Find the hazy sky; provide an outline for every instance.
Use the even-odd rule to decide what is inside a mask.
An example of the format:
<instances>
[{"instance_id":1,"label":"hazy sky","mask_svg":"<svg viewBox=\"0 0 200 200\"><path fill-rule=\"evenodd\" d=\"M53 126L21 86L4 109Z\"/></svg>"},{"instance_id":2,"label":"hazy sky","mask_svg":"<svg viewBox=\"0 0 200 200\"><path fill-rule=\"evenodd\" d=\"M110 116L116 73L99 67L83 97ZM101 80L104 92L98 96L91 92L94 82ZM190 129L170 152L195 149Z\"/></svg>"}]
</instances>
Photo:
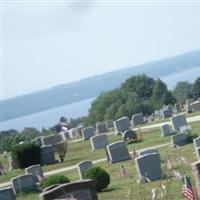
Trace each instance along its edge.
<instances>
[{"instance_id":1,"label":"hazy sky","mask_svg":"<svg viewBox=\"0 0 200 200\"><path fill-rule=\"evenodd\" d=\"M59 84L66 83L94 75L127 67L153 60L175 55L200 48L200 3L154 3L150 2L144 3L118 3L114 2L106 3L96 3L94 2L82 3L12 3L3 3L3 95L3 99L51 87Z\"/></svg>"}]
</instances>

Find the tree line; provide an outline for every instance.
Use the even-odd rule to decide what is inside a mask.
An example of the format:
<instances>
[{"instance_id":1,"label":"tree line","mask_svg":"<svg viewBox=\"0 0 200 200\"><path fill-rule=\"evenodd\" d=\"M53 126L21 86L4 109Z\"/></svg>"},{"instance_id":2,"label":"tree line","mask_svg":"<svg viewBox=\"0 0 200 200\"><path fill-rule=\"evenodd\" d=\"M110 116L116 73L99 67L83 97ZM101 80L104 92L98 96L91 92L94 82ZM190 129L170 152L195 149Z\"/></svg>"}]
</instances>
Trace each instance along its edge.
<instances>
[{"instance_id":1,"label":"tree line","mask_svg":"<svg viewBox=\"0 0 200 200\"><path fill-rule=\"evenodd\" d=\"M160 109L164 105L173 104L178 102L183 103L186 99L191 98L196 99L200 97L200 77L196 79L195 83L190 83L186 81L178 82L174 90L170 91L167 87L165 83L159 79L154 79L145 75L136 75L138 76L133 76L126 80L120 87L109 92L104 92L99 95L92 103L89 112L88 116L78 118L74 119L70 119L70 127L76 127L79 123L83 123L85 126L90 125L94 125L96 122L106 120L119 118L123 116L127 116L131 117L134 113L142 113L146 116L150 115L156 110ZM14 146L22 141L26 142L29 141L29 142L34 138L39 136L43 136L51 134L56 133L60 127L58 123L48 129L43 128L41 132L36 129L31 127L24 128L21 132L15 130L1 131L0 134L0 152L6 151L10 151Z\"/></svg>"},{"instance_id":2,"label":"tree line","mask_svg":"<svg viewBox=\"0 0 200 200\"><path fill-rule=\"evenodd\" d=\"M92 125L99 121L107 120L112 119L116 119L123 116L127 116L131 117L134 113L141 113L145 116L151 115L155 110L161 109L163 105L174 104L177 102L183 103L186 99L191 98L196 99L200 97L200 76L194 83L190 83L186 81L178 82L174 90L168 90L167 86L162 80L158 79L154 79L145 75L136 75L138 76L133 76L128 79L118 88L109 92L102 93L92 102L91 107L89 111L89 115L84 120L85 124Z\"/></svg>"}]
</instances>

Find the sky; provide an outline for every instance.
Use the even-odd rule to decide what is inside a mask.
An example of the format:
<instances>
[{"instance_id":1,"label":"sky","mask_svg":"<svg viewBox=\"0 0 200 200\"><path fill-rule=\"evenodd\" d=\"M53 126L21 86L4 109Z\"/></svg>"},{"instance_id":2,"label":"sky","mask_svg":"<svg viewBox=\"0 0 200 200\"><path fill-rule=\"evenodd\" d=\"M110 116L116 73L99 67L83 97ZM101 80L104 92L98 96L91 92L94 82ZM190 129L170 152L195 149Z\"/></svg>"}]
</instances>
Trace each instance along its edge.
<instances>
[{"instance_id":1,"label":"sky","mask_svg":"<svg viewBox=\"0 0 200 200\"><path fill-rule=\"evenodd\" d=\"M200 49L200 1L191 3L187 2L175 1L175 3L150 1L124 2L121 1L97 2L91 0L86 2L82 1L77 2L73 1L64 2L62 1L56 3L51 1L30 1L25 3L23 0L19 1L12 1L8 0L2 4L2 39L1 94L0 99L5 99L39 90L49 88L60 84L67 83L91 76L132 66L150 61L164 58L195 50Z\"/></svg>"}]
</instances>

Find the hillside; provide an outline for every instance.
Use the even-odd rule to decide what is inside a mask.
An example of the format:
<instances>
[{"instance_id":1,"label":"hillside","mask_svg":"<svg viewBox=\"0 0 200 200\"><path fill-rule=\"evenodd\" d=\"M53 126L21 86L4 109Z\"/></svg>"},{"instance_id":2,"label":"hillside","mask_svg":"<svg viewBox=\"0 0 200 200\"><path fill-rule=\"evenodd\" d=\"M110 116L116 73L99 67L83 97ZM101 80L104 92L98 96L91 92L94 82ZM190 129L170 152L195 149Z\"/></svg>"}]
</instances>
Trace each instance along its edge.
<instances>
[{"instance_id":1,"label":"hillside","mask_svg":"<svg viewBox=\"0 0 200 200\"><path fill-rule=\"evenodd\" d=\"M157 61L155 61L132 67L92 77L87 78L76 82L61 85L48 89L17 97L1 101L2 107L2 111L3 115L0 121L4 121L16 118L60 106L90 98L99 95L101 92L106 91L113 89L117 87L125 80L132 75L140 74L144 73L149 76L156 78L166 76L200 66L200 50L188 53L177 56Z\"/></svg>"}]
</instances>

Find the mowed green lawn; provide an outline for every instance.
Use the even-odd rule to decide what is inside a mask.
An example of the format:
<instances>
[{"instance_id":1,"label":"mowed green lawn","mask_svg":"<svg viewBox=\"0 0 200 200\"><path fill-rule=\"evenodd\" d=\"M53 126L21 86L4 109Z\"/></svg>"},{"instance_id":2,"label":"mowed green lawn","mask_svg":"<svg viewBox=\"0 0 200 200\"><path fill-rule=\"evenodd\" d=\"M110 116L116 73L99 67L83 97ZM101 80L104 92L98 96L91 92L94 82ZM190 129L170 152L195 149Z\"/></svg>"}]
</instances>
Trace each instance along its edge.
<instances>
[{"instance_id":1,"label":"mowed green lawn","mask_svg":"<svg viewBox=\"0 0 200 200\"><path fill-rule=\"evenodd\" d=\"M137 183L137 175L133 159L123 163L128 173L127 177L120 178L119 174L120 170L120 163L110 164L103 162L95 164L103 168L110 174L111 178L111 182L108 188L104 191L98 194L99 199L120 199L141 199L140 196L147 200L151 199L151 191L153 187L158 188L162 183L165 187L169 186L168 191L168 199L172 200L173 199L178 200L183 199L181 193L182 185L182 181L171 178L172 171L167 170L164 162L162 165L163 171L166 177L165 179L141 185ZM90 141L82 141L74 143L68 142L68 151L65 162L53 165L43 167L43 171L48 171L65 167L74 165L81 161L86 160L96 160L105 157L105 153L104 149L92 152L91 151ZM190 176L191 176L193 185L195 185L193 178L191 174L191 169L190 164L196 160L196 156L194 152L193 144L189 144L177 149L171 148L168 146L160 148L159 147L162 159L168 155L175 162L178 156L184 156L188 162L185 164L178 164L176 161L175 169L181 173L185 173ZM141 131L143 138L142 142L129 145L128 146L129 151L131 151L153 146L162 144L170 142L170 137L161 137L160 129L151 129ZM8 181L12 177L24 173L24 170L14 170L9 172L4 176L0 176L0 182ZM17 197L18 200L34 200L38 199L38 193L32 193L30 194L24 194ZM72 182L79 179L77 170L72 170L61 174L63 174L69 177ZM189 124L192 126L192 132L196 134L200 135L200 123L198 122ZM110 135L109 138L110 143L121 139L121 137L119 136Z\"/></svg>"}]
</instances>

